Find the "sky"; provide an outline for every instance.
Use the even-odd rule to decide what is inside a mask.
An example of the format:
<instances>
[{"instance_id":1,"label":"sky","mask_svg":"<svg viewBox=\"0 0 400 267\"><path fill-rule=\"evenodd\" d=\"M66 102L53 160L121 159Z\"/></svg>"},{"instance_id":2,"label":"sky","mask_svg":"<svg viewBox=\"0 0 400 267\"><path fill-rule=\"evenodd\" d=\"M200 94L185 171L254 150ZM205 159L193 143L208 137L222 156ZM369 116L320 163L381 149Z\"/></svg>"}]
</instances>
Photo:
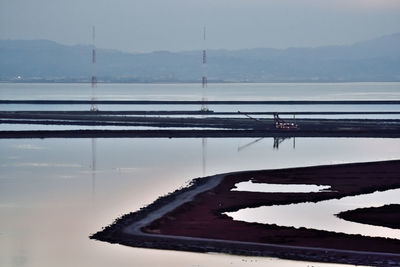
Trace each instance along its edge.
<instances>
[{"instance_id":1,"label":"sky","mask_svg":"<svg viewBox=\"0 0 400 267\"><path fill-rule=\"evenodd\" d=\"M173 51L196 50L206 47L210 49L240 49L266 47L275 48L300 47L311 47L327 45L344 45L375 38L384 35L400 32L400 0L112 0L0 0L0 39L46 39L69 45L82 44L91 44L92 26L96 26L96 46L130 52L146 52L164 50ZM202 33L204 25L207 30L207 44L202 43Z\"/></svg>"}]
</instances>

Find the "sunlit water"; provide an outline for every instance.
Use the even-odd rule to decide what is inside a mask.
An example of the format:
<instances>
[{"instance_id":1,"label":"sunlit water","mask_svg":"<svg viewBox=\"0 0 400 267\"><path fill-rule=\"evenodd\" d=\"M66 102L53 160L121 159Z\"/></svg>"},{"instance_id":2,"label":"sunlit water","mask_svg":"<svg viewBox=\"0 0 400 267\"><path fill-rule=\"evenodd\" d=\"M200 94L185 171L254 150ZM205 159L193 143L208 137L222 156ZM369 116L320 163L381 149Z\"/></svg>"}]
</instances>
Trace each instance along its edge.
<instances>
[{"instance_id":1,"label":"sunlit water","mask_svg":"<svg viewBox=\"0 0 400 267\"><path fill-rule=\"evenodd\" d=\"M183 139L148 139L114 138L110 139L21 139L1 139L0 145L0 266L58 267L83 266L93 267L120 266L307 266L335 266L328 264L289 261L267 258L239 257L227 255L204 254L133 248L91 240L87 237L109 224L120 215L136 210L152 202L160 196L177 189L193 178L232 171L267 169L339 163L400 159L400 141L396 139L376 139L300 138L284 140L277 149L273 147L274 142L272 138L261 139L256 143L250 138ZM399 83L373 84L334 84L320 85L294 84L214 85L219 88L214 94L208 91L209 100L225 98L250 100L259 99L258 94L263 99L320 99L366 98L387 99L399 98ZM99 85L97 99L156 99L197 100L201 94L196 85L113 85ZM89 84L0 84L0 99L89 99L91 90ZM321 86L326 89L327 94L320 93ZM8 105L0 105L0 109L10 109ZM38 109L47 109L47 106L34 106ZM135 109L124 105L123 109Z\"/></svg>"}]
</instances>

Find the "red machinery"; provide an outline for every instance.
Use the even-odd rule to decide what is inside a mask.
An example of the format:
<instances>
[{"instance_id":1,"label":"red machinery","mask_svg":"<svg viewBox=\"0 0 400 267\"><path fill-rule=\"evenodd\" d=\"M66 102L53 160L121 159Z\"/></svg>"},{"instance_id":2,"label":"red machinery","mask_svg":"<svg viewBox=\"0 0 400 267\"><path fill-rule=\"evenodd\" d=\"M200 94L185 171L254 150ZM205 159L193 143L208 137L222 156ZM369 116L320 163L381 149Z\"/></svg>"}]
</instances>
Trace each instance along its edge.
<instances>
[{"instance_id":1,"label":"red machinery","mask_svg":"<svg viewBox=\"0 0 400 267\"><path fill-rule=\"evenodd\" d=\"M297 129L298 127L298 125L294 122L287 122L280 118L278 113L274 113L274 122L275 128L280 129Z\"/></svg>"},{"instance_id":2,"label":"red machinery","mask_svg":"<svg viewBox=\"0 0 400 267\"><path fill-rule=\"evenodd\" d=\"M289 130L298 129L298 125L294 122L287 122L279 117L279 115L276 111L276 113L274 113L274 125L276 129L282 129ZM239 111L239 112L237 113L242 114L251 119L259 122L264 123L264 122L259 119L255 118L252 117L245 113Z\"/></svg>"}]
</instances>

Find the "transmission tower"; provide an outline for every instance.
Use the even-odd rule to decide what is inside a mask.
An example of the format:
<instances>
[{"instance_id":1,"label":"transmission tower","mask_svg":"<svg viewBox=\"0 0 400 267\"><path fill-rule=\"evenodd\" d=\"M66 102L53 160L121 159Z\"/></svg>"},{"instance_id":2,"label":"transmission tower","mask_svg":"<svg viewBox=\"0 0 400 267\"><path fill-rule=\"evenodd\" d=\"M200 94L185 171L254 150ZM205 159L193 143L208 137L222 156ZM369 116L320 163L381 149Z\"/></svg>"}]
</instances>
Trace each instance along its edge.
<instances>
[{"instance_id":1,"label":"transmission tower","mask_svg":"<svg viewBox=\"0 0 400 267\"><path fill-rule=\"evenodd\" d=\"M95 103L96 98L95 97L95 89L97 86L96 67L96 58L95 39L95 28L93 25L92 30L92 73L91 82L92 92L91 101L92 101L90 110L95 112L98 111L98 108L96 104Z\"/></svg>"},{"instance_id":2,"label":"transmission tower","mask_svg":"<svg viewBox=\"0 0 400 267\"><path fill-rule=\"evenodd\" d=\"M207 112L209 110L205 102L207 101L206 95L207 81L207 64L206 43L206 27L204 27L203 32L203 41L204 45L202 53L202 68L203 72L202 81L202 102L201 111ZM202 138L202 172L204 178L206 176L207 152L207 138Z\"/></svg>"},{"instance_id":3,"label":"transmission tower","mask_svg":"<svg viewBox=\"0 0 400 267\"><path fill-rule=\"evenodd\" d=\"M202 81L202 104L201 111L207 111L209 110L205 102L207 101L206 95L207 81L207 63L206 44L206 27L204 27L203 32L203 42L204 48L202 52L202 68L203 72Z\"/></svg>"}]
</instances>

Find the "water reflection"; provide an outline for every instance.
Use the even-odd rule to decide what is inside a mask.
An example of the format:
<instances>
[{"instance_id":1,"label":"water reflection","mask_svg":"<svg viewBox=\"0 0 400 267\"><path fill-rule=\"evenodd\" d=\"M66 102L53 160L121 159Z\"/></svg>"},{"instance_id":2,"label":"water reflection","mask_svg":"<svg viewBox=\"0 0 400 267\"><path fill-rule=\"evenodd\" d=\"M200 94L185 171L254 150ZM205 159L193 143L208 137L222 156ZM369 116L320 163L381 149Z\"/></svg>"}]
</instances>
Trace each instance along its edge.
<instances>
[{"instance_id":1,"label":"water reflection","mask_svg":"<svg viewBox=\"0 0 400 267\"><path fill-rule=\"evenodd\" d=\"M244 145L238 147L238 152L239 152L247 148L248 147L253 146L251 145L255 144L260 141L264 139L264 137L260 138L259 138Z\"/></svg>"},{"instance_id":2,"label":"water reflection","mask_svg":"<svg viewBox=\"0 0 400 267\"><path fill-rule=\"evenodd\" d=\"M332 186L324 185L302 184L281 184L259 183L254 183L251 179L250 181L242 182L235 184L235 187L231 191L259 192L268 193L302 193L323 192L327 192Z\"/></svg>"},{"instance_id":3,"label":"water reflection","mask_svg":"<svg viewBox=\"0 0 400 267\"><path fill-rule=\"evenodd\" d=\"M285 140L289 140L293 138L293 150L296 148L295 137L273 137L273 149L279 150L279 148L280 144L284 142ZM246 144L239 146L237 150L239 152L248 148L249 147L254 145L264 139L264 137L261 137Z\"/></svg>"},{"instance_id":4,"label":"water reflection","mask_svg":"<svg viewBox=\"0 0 400 267\"><path fill-rule=\"evenodd\" d=\"M297 138L295 151L288 142L282 142L279 151L259 143L237 152L237 148L255 140L250 138L207 138L204 151L199 139L184 138L180 139L144 139L121 138L111 139L97 138L93 147L90 139L0 139L0 266L19 266L14 262L19 262L20 266L39 267L56 266L60 267L79 266L92 267L104 267L112 265L121 267L136 266L187 266L198 265L207 267L220 266L249 266L249 260L254 259L250 266L334 266L305 262L297 262L266 258L247 258L224 255L214 255L132 248L90 240L88 236L113 222L115 218L138 209L149 204L159 197L182 186L190 179L203 176L202 161L203 150L205 157L205 175L244 170L269 169L338 163L396 159L400 157L400 139L336 138ZM265 142L272 143L273 138L266 138ZM320 153L327 150L331 153Z\"/></svg>"},{"instance_id":5,"label":"water reflection","mask_svg":"<svg viewBox=\"0 0 400 267\"><path fill-rule=\"evenodd\" d=\"M92 162L91 166L92 178L92 196L93 202L95 198L96 186L96 170L97 172L96 163L96 140L97 139L93 138L91 140L91 152Z\"/></svg>"},{"instance_id":6,"label":"water reflection","mask_svg":"<svg viewBox=\"0 0 400 267\"><path fill-rule=\"evenodd\" d=\"M322 201L315 203L308 202L304 203L285 205L266 206L255 208L248 208L226 214L236 220L250 222L255 222L269 224L276 224L280 226L284 226L300 228L300 227L351 234L358 234L366 236L391 238L400 239L400 230L358 223L344 220L339 218L335 215L341 212L358 208L377 207L389 204L400 204L400 200L398 197L400 194L400 189L396 189L383 192L375 192L375 193L337 199Z\"/></svg>"},{"instance_id":7,"label":"water reflection","mask_svg":"<svg viewBox=\"0 0 400 267\"><path fill-rule=\"evenodd\" d=\"M202 177L208 176L206 175L207 165L207 138L202 138Z\"/></svg>"},{"instance_id":8,"label":"water reflection","mask_svg":"<svg viewBox=\"0 0 400 267\"><path fill-rule=\"evenodd\" d=\"M284 141L288 139L291 139L291 137L274 137L273 139L274 141L273 148L278 150L279 149L279 145ZM295 149L295 137L293 137L293 149Z\"/></svg>"}]
</instances>

